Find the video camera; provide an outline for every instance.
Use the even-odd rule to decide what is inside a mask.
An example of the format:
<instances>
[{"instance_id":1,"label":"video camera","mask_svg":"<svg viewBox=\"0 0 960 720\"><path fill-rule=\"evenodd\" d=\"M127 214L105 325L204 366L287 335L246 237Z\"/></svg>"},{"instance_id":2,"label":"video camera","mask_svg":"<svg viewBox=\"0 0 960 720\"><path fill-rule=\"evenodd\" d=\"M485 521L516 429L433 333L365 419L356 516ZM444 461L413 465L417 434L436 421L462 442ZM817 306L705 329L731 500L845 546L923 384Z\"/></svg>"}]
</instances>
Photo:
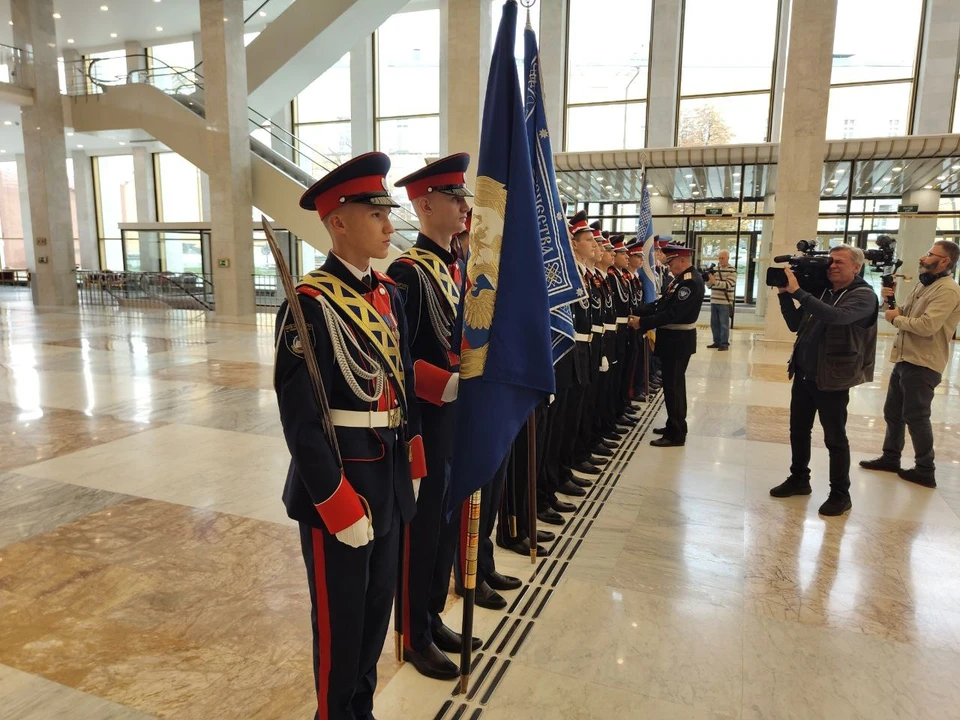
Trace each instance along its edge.
<instances>
[{"instance_id":1,"label":"video camera","mask_svg":"<svg viewBox=\"0 0 960 720\"><path fill-rule=\"evenodd\" d=\"M902 260L896 259L895 250L896 240L889 236L883 235L876 240L877 248L865 251L864 255L871 268L882 273L881 282L883 287L892 288L895 284L896 271L903 265ZM896 308L896 298L888 298L886 301L889 308Z\"/></svg>"},{"instance_id":2,"label":"video camera","mask_svg":"<svg viewBox=\"0 0 960 720\"><path fill-rule=\"evenodd\" d=\"M699 268L698 270L700 273L704 282L708 282L708 276L716 272L717 268L717 263L712 263L709 267L703 268Z\"/></svg>"},{"instance_id":3,"label":"video camera","mask_svg":"<svg viewBox=\"0 0 960 720\"><path fill-rule=\"evenodd\" d=\"M780 263L787 262L798 281L800 288L814 295L819 295L830 285L827 274L827 270L832 261L828 251L817 251L815 241L801 240L796 244L799 254L777 256L773 258L773 262ZM772 267L767 269L766 282L768 286L780 288L787 286L787 278L783 268Z\"/></svg>"}]
</instances>

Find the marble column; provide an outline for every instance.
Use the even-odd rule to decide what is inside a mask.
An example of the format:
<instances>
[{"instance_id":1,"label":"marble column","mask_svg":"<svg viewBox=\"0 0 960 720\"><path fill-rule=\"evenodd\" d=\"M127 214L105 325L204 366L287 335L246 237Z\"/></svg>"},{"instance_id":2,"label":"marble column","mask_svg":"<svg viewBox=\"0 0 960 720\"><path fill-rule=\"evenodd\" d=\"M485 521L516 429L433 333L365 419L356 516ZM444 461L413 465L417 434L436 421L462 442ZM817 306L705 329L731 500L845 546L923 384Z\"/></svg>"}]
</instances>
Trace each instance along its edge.
<instances>
[{"instance_id":1,"label":"marble column","mask_svg":"<svg viewBox=\"0 0 960 720\"><path fill-rule=\"evenodd\" d=\"M81 267L86 270L100 270L99 242L97 229L93 177L91 159L84 151L74 151L71 155L73 167L77 213L78 233L80 247Z\"/></svg>"},{"instance_id":2,"label":"marble column","mask_svg":"<svg viewBox=\"0 0 960 720\"><path fill-rule=\"evenodd\" d=\"M557 138L565 138L565 74L566 70L568 6L567 0L540 0L540 26L538 40L547 125L553 139L552 144L554 152L561 152L563 145Z\"/></svg>"},{"instance_id":3,"label":"marble column","mask_svg":"<svg viewBox=\"0 0 960 720\"><path fill-rule=\"evenodd\" d=\"M900 271L910 279L897 279L897 296L900 301L904 300L913 290L917 281L919 259L925 254L936 239L937 221L936 217L905 217L900 220L899 230L896 236L897 242L897 255L904 263ZM920 189L904 193L901 203L908 205L917 205L920 212L933 212L938 210L941 193L939 189Z\"/></svg>"},{"instance_id":4,"label":"marble column","mask_svg":"<svg viewBox=\"0 0 960 720\"><path fill-rule=\"evenodd\" d=\"M67 93L72 95L85 93L87 80L83 67L82 56L80 52L73 49L67 48L62 51L62 56L64 60L65 74L65 78Z\"/></svg>"},{"instance_id":5,"label":"marble column","mask_svg":"<svg viewBox=\"0 0 960 720\"><path fill-rule=\"evenodd\" d=\"M251 224L252 207L251 156L249 145L246 66L243 39L243 0L200 0L201 26L203 53L204 98L209 134L211 205L211 247L217 316L235 317L252 314L255 310Z\"/></svg>"},{"instance_id":6,"label":"marble column","mask_svg":"<svg viewBox=\"0 0 960 720\"><path fill-rule=\"evenodd\" d=\"M929 0L926 4L926 13L922 43L915 104L913 133L919 135L945 134L951 132L950 119L957 82L958 55L960 55L960 4L954 0Z\"/></svg>"},{"instance_id":7,"label":"marble column","mask_svg":"<svg viewBox=\"0 0 960 720\"><path fill-rule=\"evenodd\" d=\"M654 4L654 11L651 38L651 68L648 100L650 108L647 131L647 147L656 148L676 146L676 123L680 68L681 35L683 11L683 0L657 0Z\"/></svg>"},{"instance_id":8,"label":"marble column","mask_svg":"<svg viewBox=\"0 0 960 720\"><path fill-rule=\"evenodd\" d=\"M784 89L772 250L772 256L794 252L797 240L816 237L822 174L826 144L826 128L837 5L837 0L806 0L793 3L789 30L788 53ZM779 312L766 314L766 340L792 342L795 336L787 328Z\"/></svg>"},{"instance_id":9,"label":"marble column","mask_svg":"<svg viewBox=\"0 0 960 720\"><path fill-rule=\"evenodd\" d=\"M210 191L210 180L209 175L205 172L201 171L200 175L201 183L201 200L202 220L206 222L210 222L211 214ZM192 39L194 50L194 62L198 76L198 81L202 86L203 65L202 67L203 55L202 41L200 33L194 33Z\"/></svg>"},{"instance_id":10,"label":"marble column","mask_svg":"<svg viewBox=\"0 0 960 720\"><path fill-rule=\"evenodd\" d=\"M25 154L18 154L16 158L18 185L21 214L21 224L25 258L25 267L30 268L35 267L35 257L34 246L31 241L33 237L29 189L29 182L26 158Z\"/></svg>"},{"instance_id":11,"label":"marble column","mask_svg":"<svg viewBox=\"0 0 960 720\"><path fill-rule=\"evenodd\" d=\"M133 149L134 181L138 222L156 222L158 218L156 196L155 177L151 153L141 147L137 147ZM158 272L162 270L158 233L146 231L139 232L140 270L144 272Z\"/></svg>"},{"instance_id":12,"label":"marble column","mask_svg":"<svg viewBox=\"0 0 960 720\"><path fill-rule=\"evenodd\" d=\"M147 60L144 47L142 43L134 41L129 41L124 43L124 49L126 53L126 62L128 77L128 81L142 82L143 78L138 76L147 70Z\"/></svg>"},{"instance_id":13,"label":"marble column","mask_svg":"<svg viewBox=\"0 0 960 720\"><path fill-rule=\"evenodd\" d=\"M440 156L460 152L468 152L473 159L467 174L468 184L473 185L476 177L476 160L479 150L483 98L485 94L492 46L493 21L491 11L491 0L440 0L441 31L440 36Z\"/></svg>"},{"instance_id":14,"label":"marble column","mask_svg":"<svg viewBox=\"0 0 960 720\"><path fill-rule=\"evenodd\" d=\"M770 219L764 219L761 231L760 242L759 261L757 265L758 287L755 312L756 317L765 317L769 304L771 292L765 284L766 270L771 264L773 241L773 232L774 222ZM775 213L776 205L776 195L769 194L764 197L763 213ZM770 182L775 185L775 175L771 176Z\"/></svg>"},{"instance_id":15,"label":"marble column","mask_svg":"<svg viewBox=\"0 0 960 720\"><path fill-rule=\"evenodd\" d=\"M32 274L31 286L34 304L38 306L63 306L76 305L78 301L68 179L65 162L66 152L63 112L57 65L58 52L52 0L10 0L14 44L33 54L35 82L33 105L21 107L21 118L32 233L30 238L25 238L25 245L32 243L34 265L28 267Z\"/></svg>"},{"instance_id":16,"label":"marble column","mask_svg":"<svg viewBox=\"0 0 960 720\"><path fill-rule=\"evenodd\" d=\"M353 47L350 52L351 130L351 154L355 156L374 150L374 127L375 121L373 73L373 35L364 38Z\"/></svg>"}]
</instances>

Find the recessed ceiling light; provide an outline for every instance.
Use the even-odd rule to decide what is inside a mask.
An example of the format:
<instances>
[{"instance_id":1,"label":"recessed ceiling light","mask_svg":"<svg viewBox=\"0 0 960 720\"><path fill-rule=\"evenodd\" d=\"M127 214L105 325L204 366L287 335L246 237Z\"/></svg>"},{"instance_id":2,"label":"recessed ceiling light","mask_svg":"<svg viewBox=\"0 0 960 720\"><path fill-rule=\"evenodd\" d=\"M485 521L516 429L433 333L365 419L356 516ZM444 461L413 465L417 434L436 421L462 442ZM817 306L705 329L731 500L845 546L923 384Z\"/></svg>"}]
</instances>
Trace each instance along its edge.
<instances>
[{"instance_id":1,"label":"recessed ceiling light","mask_svg":"<svg viewBox=\"0 0 960 720\"><path fill-rule=\"evenodd\" d=\"M101 5L100 8L100 10L105 12L109 10L109 7L106 5Z\"/></svg>"},{"instance_id":2,"label":"recessed ceiling light","mask_svg":"<svg viewBox=\"0 0 960 720\"><path fill-rule=\"evenodd\" d=\"M891 175L883 178L883 182L890 182L892 179Z\"/></svg>"},{"instance_id":3,"label":"recessed ceiling light","mask_svg":"<svg viewBox=\"0 0 960 720\"><path fill-rule=\"evenodd\" d=\"M612 185L608 185L604 187L608 190L612 190L613 188L613 186Z\"/></svg>"},{"instance_id":4,"label":"recessed ceiling light","mask_svg":"<svg viewBox=\"0 0 960 720\"><path fill-rule=\"evenodd\" d=\"M879 192L883 190L883 186L878 186L874 188L875 193L876 192Z\"/></svg>"},{"instance_id":5,"label":"recessed ceiling light","mask_svg":"<svg viewBox=\"0 0 960 720\"><path fill-rule=\"evenodd\" d=\"M163 27L161 26L156 26L156 31L159 32L163 32Z\"/></svg>"},{"instance_id":6,"label":"recessed ceiling light","mask_svg":"<svg viewBox=\"0 0 960 720\"><path fill-rule=\"evenodd\" d=\"M59 19L61 18L61 14L57 12L56 12L51 16L55 19Z\"/></svg>"},{"instance_id":7,"label":"recessed ceiling light","mask_svg":"<svg viewBox=\"0 0 960 720\"><path fill-rule=\"evenodd\" d=\"M659 194L659 192L657 191L652 191L650 194L654 196L658 196Z\"/></svg>"},{"instance_id":8,"label":"recessed ceiling light","mask_svg":"<svg viewBox=\"0 0 960 720\"><path fill-rule=\"evenodd\" d=\"M110 33L110 37L113 38L117 38L118 36L119 35L115 32L111 32L113 33Z\"/></svg>"},{"instance_id":9,"label":"recessed ceiling light","mask_svg":"<svg viewBox=\"0 0 960 720\"><path fill-rule=\"evenodd\" d=\"M76 41L72 38L68 38L67 40L68 44L72 44Z\"/></svg>"},{"instance_id":10,"label":"recessed ceiling light","mask_svg":"<svg viewBox=\"0 0 960 720\"><path fill-rule=\"evenodd\" d=\"M119 143L120 146L125 146L126 144L125 142L121 141Z\"/></svg>"},{"instance_id":11,"label":"recessed ceiling light","mask_svg":"<svg viewBox=\"0 0 960 720\"><path fill-rule=\"evenodd\" d=\"M933 186L931 185L926 185L922 188L928 190L933 189Z\"/></svg>"},{"instance_id":12,"label":"recessed ceiling light","mask_svg":"<svg viewBox=\"0 0 960 720\"><path fill-rule=\"evenodd\" d=\"M576 196L577 198L581 198L583 197L582 193L577 193Z\"/></svg>"},{"instance_id":13,"label":"recessed ceiling light","mask_svg":"<svg viewBox=\"0 0 960 720\"><path fill-rule=\"evenodd\" d=\"M954 170L960 170L960 164L956 164L958 165L953 165L952 168Z\"/></svg>"},{"instance_id":14,"label":"recessed ceiling light","mask_svg":"<svg viewBox=\"0 0 960 720\"><path fill-rule=\"evenodd\" d=\"M732 175L732 177L740 177L741 175L742 174L738 172L734 172Z\"/></svg>"},{"instance_id":15,"label":"recessed ceiling light","mask_svg":"<svg viewBox=\"0 0 960 720\"><path fill-rule=\"evenodd\" d=\"M6 154L7 151L4 149L0 149L0 154Z\"/></svg>"},{"instance_id":16,"label":"recessed ceiling light","mask_svg":"<svg viewBox=\"0 0 960 720\"><path fill-rule=\"evenodd\" d=\"M572 191L574 188L572 186L568 185L566 187L567 190Z\"/></svg>"},{"instance_id":17,"label":"recessed ceiling light","mask_svg":"<svg viewBox=\"0 0 960 720\"><path fill-rule=\"evenodd\" d=\"M824 191L825 195L826 194L832 193L833 189L834 188L826 188Z\"/></svg>"},{"instance_id":18,"label":"recessed ceiling light","mask_svg":"<svg viewBox=\"0 0 960 720\"><path fill-rule=\"evenodd\" d=\"M65 134L69 137L73 137L74 135L74 133L73 132L69 132Z\"/></svg>"},{"instance_id":19,"label":"recessed ceiling light","mask_svg":"<svg viewBox=\"0 0 960 720\"><path fill-rule=\"evenodd\" d=\"M615 192L613 193L615 197L619 197L620 195L620 193L619 192Z\"/></svg>"},{"instance_id":20,"label":"recessed ceiling light","mask_svg":"<svg viewBox=\"0 0 960 720\"><path fill-rule=\"evenodd\" d=\"M10 126L12 125L12 121L6 120L2 123L6 126Z\"/></svg>"},{"instance_id":21,"label":"recessed ceiling light","mask_svg":"<svg viewBox=\"0 0 960 720\"><path fill-rule=\"evenodd\" d=\"M599 182L603 182L604 178L600 176L597 176L595 179Z\"/></svg>"},{"instance_id":22,"label":"recessed ceiling light","mask_svg":"<svg viewBox=\"0 0 960 720\"><path fill-rule=\"evenodd\" d=\"M267 15L267 13L266 12L261 10L259 13L260 16L262 17L266 17Z\"/></svg>"},{"instance_id":23,"label":"recessed ceiling light","mask_svg":"<svg viewBox=\"0 0 960 720\"><path fill-rule=\"evenodd\" d=\"M693 190L692 195L698 195L700 194L699 191L694 191Z\"/></svg>"},{"instance_id":24,"label":"recessed ceiling light","mask_svg":"<svg viewBox=\"0 0 960 720\"><path fill-rule=\"evenodd\" d=\"M684 177L688 179L693 178L693 174L685 174L685 176Z\"/></svg>"},{"instance_id":25,"label":"recessed ceiling light","mask_svg":"<svg viewBox=\"0 0 960 720\"><path fill-rule=\"evenodd\" d=\"M223 22L228 22L228 18L226 17L224 17L223 20Z\"/></svg>"},{"instance_id":26,"label":"recessed ceiling light","mask_svg":"<svg viewBox=\"0 0 960 720\"><path fill-rule=\"evenodd\" d=\"M82 144L78 144L76 147L79 149L83 149L84 146Z\"/></svg>"},{"instance_id":27,"label":"recessed ceiling light","mask_svg":"<svg viewBox=\"0 0 960 720\"><path fill-rule=\"evenodd\" d=\"M892 170L892 172L898 172L902 171L903 168L901 167L893 167Z\"/></svg>"},{"instance_id":28,"label":"recessed ceiling light","mask_svg":"<svg viewBox=\"0 0 960 720\"><path fill-rule=\"evenodd\" d=\"M835 173L839 175L845 173L845 169L839 168L835 170Z\"/></svg>"},{"instance_id":29,"label":"recessed ceiling light","mask_svg":"<svg viewBox=\"0 0 960 720\"><path fill-rule=\"evenodd\" d=\"M830 180L829 179L829 183L835 184L838 183L838 179L834 178Z\"/></svg>"},{"instance_id":30,"label":"recessed ceiling light","mask_svg":"<svg viewBox=\"0 0 960 720\"><path fill-rule=\"evenodd\" d=\"M9 22L7 23L11 26L15 25L14 24L12 20L8 21Z\"/></svg>"}]
</instances>

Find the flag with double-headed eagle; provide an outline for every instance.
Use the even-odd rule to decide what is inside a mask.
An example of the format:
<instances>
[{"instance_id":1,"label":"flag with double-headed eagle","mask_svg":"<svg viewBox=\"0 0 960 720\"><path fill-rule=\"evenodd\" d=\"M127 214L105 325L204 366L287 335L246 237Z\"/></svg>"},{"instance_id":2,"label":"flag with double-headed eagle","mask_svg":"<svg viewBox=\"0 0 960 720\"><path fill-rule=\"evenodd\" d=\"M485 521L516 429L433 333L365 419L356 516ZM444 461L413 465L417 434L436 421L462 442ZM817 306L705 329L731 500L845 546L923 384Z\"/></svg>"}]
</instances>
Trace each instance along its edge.
<instances>
[{"instance_id":1,"label":"flag with double-headed eagle","mask_svg":"<svg viewBox=\"0 0 960 720\"><path fill-rule=\"evenodd\" d=\"M550 310L554 364L575 346L575 334L571 304L586 295L582 277L578 271L556 181L550 135L547 125L540 63L536 36L528 21L524 32L525 50L525 119L533 173L537 215Z\"/></svg>"},{"instance_id":2,"label":"flag with double-headed eagle","mask_svg":"<svg viewBox=\"0 0 960 720\"><path fill-rule=\"evenodd\" d=\"M656 301L658 294L658 280L655 268L655 249L654 232L650 197L647 187L645 171L642 176L642 187L641 202L637 225L637 232L638 240L642 245L644 261L641 267L641 279L643 290L643 303L652 303Z\"/></svg>"},{"instance_id":3,"label":"flag with double-headed eagle","mask_svg":"<svg viewBox=\"0 0 960 720\"><path fill-rule=\"evenodd\" d=\"M469 287L465 296L457 422L461 430L452 460L450 510L492 479L524 423L539 403L555 391L549 305L540 238L533 174L524 118L524 103L513 54L518 10L516 0L507 0L504 6L490 65L483 115L467 271Z\"/></svg>"}]
</instances>

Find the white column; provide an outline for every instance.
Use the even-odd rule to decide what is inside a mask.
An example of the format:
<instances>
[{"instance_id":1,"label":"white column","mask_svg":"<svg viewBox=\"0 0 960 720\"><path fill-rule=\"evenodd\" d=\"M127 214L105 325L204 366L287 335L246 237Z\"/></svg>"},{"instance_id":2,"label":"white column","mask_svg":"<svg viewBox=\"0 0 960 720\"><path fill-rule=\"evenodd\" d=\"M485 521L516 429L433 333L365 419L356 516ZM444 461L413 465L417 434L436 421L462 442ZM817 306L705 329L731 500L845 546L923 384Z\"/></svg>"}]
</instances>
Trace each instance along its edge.
<instances>
[{"instance_id":1,"label":"white column","mask_svg":"<svg viewBox=\"0 0 960 720\"><path fill-rule=\"evenodd\" d=\"M210 154L211 220L212 225L211 246L217 315L234 317L252 314L255 310L253 286L251 153L249 147L246 65L243 38L243 0L200 0L201 28L203 47L204 98L207 124L211 131L209 147Z\"/></svg>"},{"instance_id":2,"label":"white column","mask_svg":"<svg viewBox=\"0 0 960 720\"><path fill-rule=\"evenodd\" d=\"M773 111L770 133L770 142L779 142L783 110L783 91L785 86L790 19L792 0L783 0L781 5L779 22L781 29L776 53L778 59L774 81L772 100Z\"/></svg>"},{"instance_id":3,"label":"white column","mask_svg":"<svg viewBox=\"0 0 960 720\"><path fill-rule=\"evenodd\" d=\"M81 268L88 270L100 269L99 241L97 230L93 178L91 159L84 151L74 151L71 155L73 166L81 263Z\"/></svg>"},{"instance_id":4,"label":"white column","mask_svg":"<svg viewBox=\"0 0 960 720\"><path fill-rule=\"evenodd\" d=\"M655 148L676 146L676 114L678 99L683 0L657 0L654 4L654 12L651 37L650 80L648 99L650 108L647 131L647 147Z\"/></svg>"},{"instance_id":5,"label":"white column","mask_svg":"<svg viewBox=\"0 0 960 720\"><path fill-rule=\"evenodd\" d=\"M540 0L540 27L538 40L547 125L553 139L553 150L558 153L564 148L556 139L565 137L565 81L567 46L567 0Z\"/></svg>"},{"instance_id":6,"label":"white column","mask_svg":"<svg viewBox=\"0 0 960 720\"><path fill-rule=\"evenodd\" d=\"M154 222L158 221L156 197L155 178L151 154L144 148L138 147L133 149L134 182L137 210L137 218L139 222ZM140 231L139 236L140 258L140 269L144 272L157 272L162 269L160 262L161 256L157 232L150 232Z\"/></svg>"},{"instance_id":7,"label":"white column","mask_svg":"<svg viewBox=\"0 0 960 720\"><path fill-rule=\"evenodd\" d=\"M350 52L351 130L351 150L353 157L374 150L374 127L375 119L373 73L373 35L364 38L353 47Z\"/></svg>"},{"instance_id":8,"label":"white column","mask_svg":"<svg viewBox=\"0 0 960 720\"><path fill-rule=\"evenodd\" d=\"M293 121L292 104L288 103L279 111L270 118L274 131L271 137L270 143L273 150L290 161L294 161L293 134Z\"/></svg>"},{"instance_id":9,"label":"white column","mask_svg":"<svg viewBox=\"0 0 960 720\"><path fill-rule=\"evenodd\" d=\"M205 172L201 171L200 175L201 185L201 198L202 220L206 222L210 221L211 215L210 180L209 175ZM203 78L204 68L202 64L203 58L203 50L201 33L193 33L192 38L194 53L194 60L195 66L199 65L196 72ZM198 78L198 82L202 85L204 80Z\"/></svg>"},{"instance_id":10,"label":"white column","mask_svg":"<svg viewBox=\"0 0 960 720\"><path fill-rule=\"evenodd\" d=\"M904 261L901 271L911 279L897 279L897 298L902 301L912 292L917 281L919 259L924 256L936 239L937 221L936 217L903 217L897 235L897 256ZM931 190L920 189L908 192L903 195L902 204L917 205L920 212L933 212L938 210L941 192L935 189Z\"/></svg>"},{"instance_id":11,"label":"white column","mask_svg":"<svg viewBox=\"0 0 960 720\"><path fill-rule=\"evenodd\" d=\"M765 317L770 296L770 292L765 284L766 270L771 264L773 241L773 232L774 222L770 219L764 219L760 239L759 261L757 266L758 280L758 289L755 313L756 317ZM775 194L770 194L764 197L763 213L775 213L776 205ZM769 182L775 186L776 176L772 173Z\"/></svg>"},{"instance_id":12,"label":"white column","mask_svg":"<svg viewBox=\"0 0 960 720\"><path fill-rule=\"evenodd\" d=\"M491 33L495 32L492 27L491 0L440 0L441 29L440 36L440 156L460 152L468 152L473 159L467 174L469 184L473 184L476 177L476 163L479 147L483 97L485 93L492 47Z\"/></svg>"},{"instance_id":13,"label":"white column","mask_svg":"<svg viewBox=\"0 0 960 720\"><path fill-rule=\"evenodd\" d=\"M651 211L654 216L661 215L672 215L673 211L673 201L671 197L662 195L650 196ZM654 231L654 235L672 235L673 229L673 220L669 217L654 217L653 221Z\"/></svg>"},{"instance_id":14,"label":"white column","mask_svg":"<svg viewBox=\"0 0 960 720\"><path fill-rule=\"evenodd\" d=\"M128 41L124 43L124 49L126 53L126 63L128 75L128 80L133 79L142 82L142 78L130 78L129 75L138 72L147 71L147 64L145 50L142 43L134 41Z\"/></svg>"},{"instance_id":15,"label":"white column","mask_svg":"<svg viewBox=\"0 0 960 720\"><path fill-rule=\"evenodd\" d=\"M951 133L950 119L957 82L958 55L960 51L960 4L955 0L930 0L926 5L926 12L914 112L914 134L923 135Z\"/></svg>"},{"instance_id":16,"label":"white column","mask_svg":"<svg viewBox=\"0 0 960 720\"><path fill-rule=\"evenodd\" d=\"M34 246L32 240L33 235L32 226L27 164L25 155L19 154L16 158L19 196L20 201L22 234L24 242L25 264L27 268L33 268L35 264Z\"/></svg>"},{"instance_id":17,"label":"white column","mask_svg":"<svg viewBox=\"0 0 960 720\"><path fill-rule=\"evenodd\" d=\"M34 304L40 306L70 306L78 303L71 213L68 201L69 186L65 163L66 153L63 113L57 66L57 42L52 0L10 0L15 45L33 54L35 81L33 105L21 107L21 119L32 231L32 238L25 238L25 245L32 242L35 263L28 267L33 274L31 286Z\"/></svg>"},{"instance_id":18,"label":"white column","mask_svg":"<svg viewBox=\"0 0 960 720\"><path fill-rule=\"evenodd\" d=\"M837 0L805 0L792 6L780 142L775 215L773 233L772 256L792 253L798 239L816 237L822 172L826 145L826 128L837 5ZM766 340L792 342L794 335L787 328L779 311L766 315Z\"/></svg>"},{"instance_id":19,"label":"white column","mask_svg":"<svg viewBox=\"0 0 960 720\"><path fill-rule=\"evenodd\" d=\"M65 67L65 79L68 94L77 94L85 90L87 81L82 62L82 57L79 51L68 48L62 51Z\"/></svg>"}]
</instances>

